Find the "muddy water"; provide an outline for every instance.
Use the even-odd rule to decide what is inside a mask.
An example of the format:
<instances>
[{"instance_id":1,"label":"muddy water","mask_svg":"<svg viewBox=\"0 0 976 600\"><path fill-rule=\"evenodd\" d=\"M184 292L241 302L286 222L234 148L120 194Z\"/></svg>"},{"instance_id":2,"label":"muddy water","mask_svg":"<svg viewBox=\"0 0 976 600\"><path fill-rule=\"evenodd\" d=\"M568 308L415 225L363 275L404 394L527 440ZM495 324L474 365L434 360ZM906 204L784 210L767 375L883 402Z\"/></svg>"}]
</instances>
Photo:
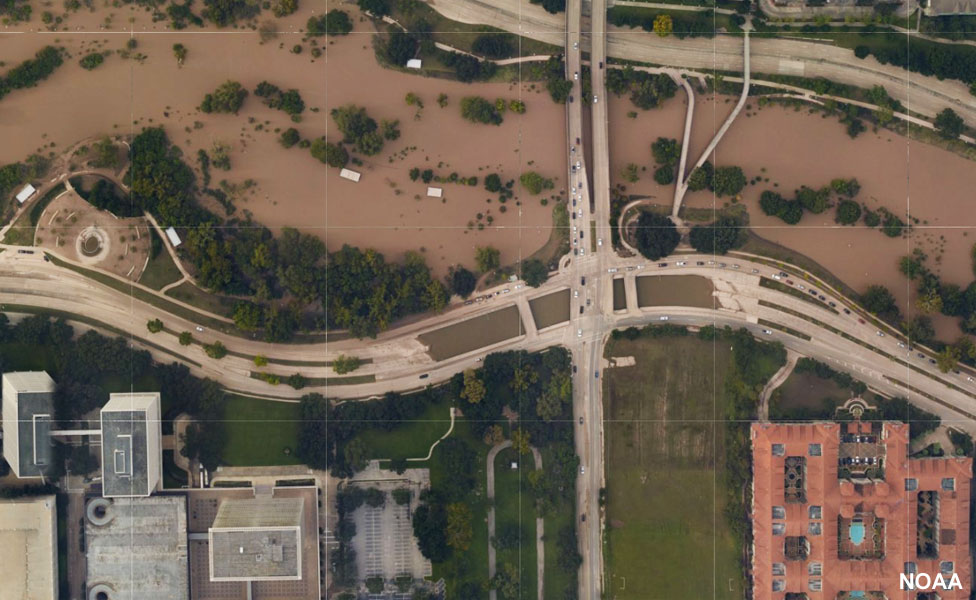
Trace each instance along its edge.
<instances>
[{"instance_id":1,"label":"muddy water","mask_svg":"<svg viewBox=\"0 0 976 600\"><path fill-rule=\"evenodd\" d=\"M536 328L540 330L554 325L568 321L570 317L570 293L568 289L532 299L529 303L532 315Z\"/></svg>"},{"instance_id":2,"label":"muddy water","mask_svg":"<svg viewBox=\"0 0 976 600\"><path fill-rule=\"evenodd\" d=\"M511 306L426 333L418 336L419 341L428 346L428 354L435 360L440 361L456 356L524 334L517 305Z\"/></svg>"},{"instance_id":3,"label":"muddy water","mask_svg":"<svg viewBox=\"0 0 976 600\"><path fill-rule=\"evenodd\" d=\"M372 25L355 17L355 33L330 44L321 58L312 59L307 43L299 56L289 52L302 36L286 32L299 26L315 11L310 10L279 21L281 35L262 45L256 33L242 30L163 32L161 23L153 33L135 34L143 62L111 55L94 71L81 70L76 61L89 51L121 50L131 34L118 32L0 35L3 58L10 64L26 59L48 42L61 44L73 55L55 74L35 88L13 92L0 103L0 164L19 160L35 150L56 151L84 138L103 134L138 132L143 126L162 125L193 165L198 149L210 149L216 141L230 145L231 171L212 170L213 188L223 179L234 185L251 178L257 185L235 197L238 216L247 211L273 230L290 225L320 235L332 250L346 243L373 247L398 260L406 250L421 250L439 275L458 261L472 268L474 247L490 243L501 250L503 264L531 254L545 243L551 228L551 206L542 206L541 198L558 194L565 188L565 110L527 85L465 84L388 71L377 65L371 46ZM356 169L364 173L360 184L350 183L297 147L285 151L277 142L277 132L294 125L304 137L337 136L329 109L351 102L364 106L375 119L399 119L402 136ZM267 108L252 93L239 115L206 115L196 109L204 95L229 78L252 90L261 80L300 90L307 107L301 123L293 124L285 113ZM554 180L555 188L547 194L528 198L515 183L518 197L507 202L505 213L482 185L485 174L498 171L506 181L531 168ZM460 118L459 101L465 95L524 100L528 108L524 116L507 113L501 127L470 124ZM411 167L432 168L436 173L479 177L478 187L444 184L444 199L426 198L426 185L408 180ZM100 12L72 16L72 26L93 27L106 16ZM419 115L403 101L407 92L417 93L426 105ZM171 47L180 42L189 49L185 66L178 66ZM435 100L440 92L449 95L449 106L440 109ZM136 27L154 28L136 13ZM486 228L477 230L479 212Z\"/></svg>"},{"instance_id":4,"label":"muddy water","mask_svg":"<svg viewBox=\"0 0 976 600\"><path fill-rule=\"evenodd\" d=\"M624 278L614 278L612 291L613 293L613 309L614 311L627 309L626 292Z\"/></svg>"},{"instance_id":5,"label":"muddy water","mask_svg":"<svg viewBox=\"0 0 976 600\"><path fill-rule=\"evenodd\" d=\"M748 177L760 176L771 181L748 187L742 194L753 226L759 235L811 257L857 291L877 282L887 286L896 297L903 312L908 311L913 297L910 284L897 270L898 259L918 247L929 255L928 265L946 281L966 287L974 278L969 252L976 239L976 214L972 190L976 187L976 164L946 151L884 131L867 132L852 141L837 119L781 107L759 108L755 100L748 101L753 110L744 110L718 147L717 163L742 165ZM920 219L912 235L894 239L862 227L838 227L833 220L833 209L819 215L807 214L797 226L788 226L776 218L764 216L758 208L759 193L768 188L790 196L799 185L822 186L837 177L856 177L863 187L857 199L870 208L885 207L894 212ZM650 152L642 147L666 130L679 137L679 124L668 120L683 120L683 96L677 96L652 115L654 125L639 133L627 130L619 120L611 122L615 129L613 153L615 163L635 162ZM697 107L692 147L704 148L715 124L720 124L732 102L720 97L716 105L716 118L699 128L698 115L709 108ZM690 207L722 207L729 199L718 199L707 191L687 194L685 202ZM634 188L670 201L674 188L657 186L648 177ZM960 333L954 319L934 318L940 336L949 340Z\"/></svg>"},{"instance_id":6,"label":"muddy water","mask_svg":"<svg viewBox=\"0 0 976 600\"><path fill-rule=\"evenodd\" d=\"M691 275L681 276L638 276L636 282L638 301L638 306L642 307L653 306L688 306L706 308L712 308L713 304L712 292L713 288L711 281L704 277Z\"/></svg>"}]
</instances>

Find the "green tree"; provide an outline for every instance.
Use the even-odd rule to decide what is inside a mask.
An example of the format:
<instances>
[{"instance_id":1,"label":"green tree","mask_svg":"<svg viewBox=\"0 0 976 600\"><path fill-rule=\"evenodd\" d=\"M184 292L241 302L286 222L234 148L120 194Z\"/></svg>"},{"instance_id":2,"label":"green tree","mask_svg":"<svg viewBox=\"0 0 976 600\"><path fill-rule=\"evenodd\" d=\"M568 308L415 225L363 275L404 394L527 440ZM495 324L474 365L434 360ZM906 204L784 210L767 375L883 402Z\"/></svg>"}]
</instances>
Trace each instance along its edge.
<instances>
[{"instance_id":1,"label":"green tree","mask_svg":"<svg viewBox=\"0 0 976 600\"><path fill-rule=\"evenodd\" d=\"M104 55L99 52L93 52L84 56L79 62L81 67L87 70L93 70L104 62Z\"/></svg>"},{"instance_id":2,"label":"green tree","mask_svg":"<svg viewBox=\"0 0 976 600\"><path fill-rule=\"evenodd\" d=\"M259 367L263 367L267 365L269 361L264 355L259 354L254 356L253 361L254 365Z\"/></svg>"},{"instance_id":3,"label":"green tree","mask_svg":"<svg viewBox=\"0 0 976 600\"><path fill-rule=\"evenodd\" d=\"M149 320L147 324L147 328L150 333L157 333L163 330L163 323L159 318L155 319Z\"/></svg>"},{"instance_id":4,"label":"green tree","mask_svg":"<svg viewBox=\"0 0 976 600\"><path fill-rule=\"evenodd\" d=\"M736 166L728 166L724 167L717 167L714 172L712 183L712 190L720 197L727 195L733 196L739 193L744 187L746 183L746 178L741 168Z\"/></svg>"},{"instance_id":5,"label":"green tree","mask_svg":"<svg viewBox=\"0 0 976 600\"><path fill-rule=\"evenodd\" d=\"M693 227L689 235L689 242L697 252L711 254L726 254L729 250L740 247L745 241L745 231L740 221L734 217L728 216L722 216L713 223L708 225Z\"/></svg>"},{"instance_id":6,"label":"green tree","mask_svg":"<svg viewBox=\"0 0 976 600\"><path fill-rule=\"evenodd\" d=\"M493 103L483 98L475 96L463 97L460 104L461 114L463 118L472 122L496 125L500 125L502 121L502 117Z\"/></svg>"},{"instance_id":7,"label":"green tree","mask_svg":"<svg viewBox=\"0 0 976 600\"><path fill-rule=\"evenodd\" d=\"M886 287L879 285L871 285L861 296L861 302L865 309L880 316L888 314L897 314L897 308L894 297Z\"/></svg>"},{"instance_id":8,"label":"green tree","mask_svg":"<svg viewBox=\"0 0 976 600\"><path fill-rule=\"evenodd\" d=\"M652 154L656 163L660 165L672 165L676 164L680 158L681 150L681 145L676 139L660 137L651 145Z\"/></svg>"},{"instance_id":9,"label":"green tree","mask_svg":"<svg viewBox=\"0 0 976 600\"><path fill-rule=\"evenodd\" d=\"M92 163L96 168L114 168L118 166L119 158L119 152L118 147L114 144L109 136L104 136L93 144L92 148L94 156Z\"/></svg>"},{"instance_id":10,"label":"green tree","mask_svg":"<svg viewBox=\"0 0 976 600\"><path fill-rule=\"evenodd\" d=\"M476 275L462 266L458 265L451 268L448 275L448 288L455 294L463 298L467 298L475 289L477 281Z\"/></svg>"},{"instance_id":11,"label":"green tree","mask_svg":"<svg viewBox=\"0 0 976 600\"><path fill-rule=\"evenodd\" d=\"M289 128L280 134L279 143L285 148L290 148L296 144L301 140L299 132L294 128Z\"/></svg>"},{"instance_id":12,"label":"green tree","mask_svg":"<svg viewBox=\"0 0 976 600\"><path fill-rule=\"evenodd\" d=\"M639 171L638 166L634 163L629 163L622 169L621 174L626 181L630 183L636 183L639 179Z\"/></svg>"},{"instance_id":13,"label":"green tree","mask_svg":"<svg viewBox=\"0 0 976 600\"><path fill-rule=\"evenodd\" d=\"M240 301L235 306L233 314L233 319L237 327L246 331L252 331L261 327L263 318L263 311L261 306L252 302L246 301Z\"/></svg>"},{"instance_id":14,"label":"green tree","mask_svg":"<svg viewBox=\"0 0 976 600\"><path fill-rule=\"evenodd\" d=\"M190 345L192 343L193 339L192 333L188 331L184 331L179 334L178 340L181 345L186 346Z\"/></svg>"},{"instance_id":15,"label":"green tree","mask_svg":"<svg viewBox=\"0 0 976 600\"><path fill-rule=\"evenodd\" d=\"M500 251L490 246L479 247L476 246L475 257L477 267L480 272L486 273L499 267L500 263Z\"/></svg>"},{"instance_id":16,"label":"green tree","mask_svg":"<svg viewBox=\"0 0 976 600\"><path fill-rule=\"evenodd\" d=\"M920 316L902 323L902 327L906 331L911 344L926 344L935 338L935 331L930 317L926 316Z\"/></svg>"},{"instance_id":17,"label":"green tree","mask_svg":"<svg viewBox=\"0 0 976 600\"><path fill-rule=\"evenodd\" d=\"M319 137L312 141L309 151L313 157L317 159L321 162L335 168L340 168L345 167L349 160L349 155L345 148L340 144L334 144L326 141L325 137Z\"/></svg>"},{"instance_id":18,"label":"green tree","mask_svg":"<svg viewBox=\"0 0 976 600\"><path fill-rule=\"evenodd\" d=\"M941 373L947 373L955 369L961 357L960 349L954 346L947 345L936 355L937 365Z\"/></svg>"},{"instance_id":19,"label":"green tree","mask_svg":"<svg viewBox=\"0 0 976 600\"><path fill-rule=\"evenodd\" d=\"M346 35L351 32L353 28L353 24L347 13L341 10L336 9L332 9L324 15L310 17L307 22L306 29L310 36L317 37L325 35L334 36Z\"/></svg>"},{"instance_id":20,"label":"green tree","mask_svg":"<svg viewBox=\"0 0 976 600\"><path fill-rule=\"evenodd\" d=\"M511 563L505 562L497 571L490 584L491 588L497 590L499 596L504 600L515 600L519 597L520 583L519 572L517 567Z\"/></svg>"},{"instance_id":21,"label":"green tree","mask_svg":"<svg viewBox=\"0 0 976 600\"><path fill-rule=\"evenodd\" d=\"M447 505L446 509L447 513L447 521L446 536L447 544L457 551L463 552L469 549L473 536L473 531L471 523L472 517L472 513L469 504L462 502L458 502Z\"/></svg>"},{"instance_id":22,"label":"green tree","mask_svg":"<svg viewBox=\"0 0 976 600\"><path fill-rule=\"evenodd\" d=\"M502 190L502 182L500 177L497 173L493 173L486 176L484 180L485 189L490 192L496 193Z\"/></svg>"},{"instance_id":23,"label":"green tree","mask_svg":"<svg viewBox=\"0 0 976 600\"><path fill-rule=\"evenodd\" d=\"M529 432L521 428L514 429L511 435L512 443L512 447L516 450L519 455L527 455L530 451L530 446L531 436Z\"/></svg>"},{"instance_id":24,"label":"green tree","mask_svg":"<svg viewBox=\"0 0 976 600\"><path fill-rule=\"evenodd\" d=\"M249 92L238 82L232 81L227 81L216 89L213 93L205 96L200 108L204 113L232 113L237 114Z\"/></svg>"},{"instance_id":25,"label":"green tree","mask_svg":"<svg viewBox=\"0 0 976 600\"><path fill-rule=\"evenodd\" d=\"M835 221L843 225L850 225L854 224L860 219L862 212L861 206L855 201L845 199L840 201L837 206Z\"/></svg>"},{"instance_id":26,"label":"green tree","mask_svg":"<svg viewBox=\"0 0 976 600\"><path fill-rule=\"evenodd\" d=\"M354 356L339 355L332 363L332 367L335 372L340 375L346 374L354 371L360 367L361 361L358 357Z\"/></svg>"},{"instance_id":27,"label":"green tree","mask_svg":"<svg viewBox=\"0 0 976 600\"><path fill-rule=\"evenodd\" d=\"M272 13L278 18L293 14L298 8L298 0L275 0L272 6Z\"/></svg>"},{"instance_id":28,"label":"green tree","mask_svg":"<svg viewBox=\"0 0 976 600\"><path fill-rule=\"evenodd\" d=\"M357 0L357 4L361 10L370 12L377 17L387 16L390 12L390 4L388 0Z\"/></svg>"},{"instance_id":29,"label":"green tree","mask_svg":"<svg viewBox=\"0 0 976 600\"><path fill-rule=\"evenodd\" d=\"M520 183L533 195L537 195L544 190L548 190L554 188L554 183L552 179L546 178L534 171L527 171L520 176Z\"/></svg>"},{"instance_id":30,"label":"green tree","mask_svg":"<svg viewBox=\"0 0 976 600\"><path fill-rule=\"evenodd\" d=\"M709 161L705 161L701 167L695 169L688 178L688 190L693 192L705 189L712 185L712 181L714 169L712 165Z\"/></svg>"},{"instance_id":31,"label":"green tree","mask_svg":"<svg viewBox=\"0 0 976 600\"><path fill-rule=\"evenodd\" d=\"M938 113L934 121L934 125L937 131L944 137L950 139L958 138L963 131L964 125L962 118L950 108L946 108Z\"/></svg>"},{"instance_id":32,"label":"green tree","mask_svg":"<svg viewBox=\"0 0 976 600\"><path fill-rule=\"evenodd\" d=\"M662 165L655 169L653 176L654 181L660 185L669 185L675 182L675 167L670 164L666 165Z\"/></svg>"},{"instance_id":33,"label":"green tree","mask_svg":"<svg viewBox=\"0 0 976 600\"><path fill-rule=\"evenodd\" d=\"M173 45L173 50L175 58L177 59L178 65L182 66L184 64L187 54L187 50L185 46L181 43L177 43Z\"/></svg>"},{"instance_id":34,"label":"green tree","mask_svg":"<svg viewBox=\"0 0 976 600\"><path fill-rule=\"evenodd\" d=\"M941 312L943 307L943 302L938 289L933 288L920 294L916 300L916 308L923 314L932 314Z\"/></svg>"},{"instance_id":35,"label":"green tree","mask_svg":"<svg viewBox=\"0 0 976 600\"><path fill-rule=\"evenodd\" d=\"M522 262L522 277L529 286L534 287L538 287L547 281L549 273L548 267L541 261L537 259L529 259Z\"/></svg>"},{"instance_id":36,"label":"green tree","mask_svg":"<svg viewBox=\"0 0 976 600\"><path fill-rule=\"evenodd\" d=\"M485 395L486 390L484 383L479 377L477 372L473 369L465 369L463 376L463 388L459 396L472 404L477 404L481 402Z\"/></svg>"},{"instance_id":37,"label":"green tree","mask_svg":"<svg viewBox=\"0 0 976 600\"><path fill-rule=\"evenodd\" d=\"M549 379L543 392L538 401L536 408L537 415L545 421L551 421L557 419L571 400L572 392L572 383L569 374L564 371L559 371L552 374Z\"/></svg>"},{"instance_id":38,"label":"green tree","mask_svg":"<svg viewBox=\"0 0 976 600\"><path fill-rule=\"evenodd\" d=\"M203 344L203 349L209 358L220 359L226 356L227 350L225 346L218 340L211 344Z\"/></svg>"},{"instance_id":39,"label":"green tree","mask_svg":"<svg viewBox=\"0 0 976 600\"><path fill-rule=\"evenodd\" d=\"M635 237L636 247L642 255L651 260L657 260L673 252L680 240L680 235L669 217L648 212L642 212L638 219Z\"/></svg>"},{"instance_id":40,"label":"green tree","mask_svg":"<svg viewBox=\"0 0 976 600\"><path fill-rule=\"evenodd\" d=\"M656 16L653 23L653 30L659 37L666 37L672 33L673 27L672 17L667 14L663 13Z\"/></svg>"},{"instance_id":41,"label":"green tree","mask_svg":"<svg viewBox=\"0 0 976 600\"><path fill-rule=\"evenodd\" d=\"M386 58L391 64L402 67L406 66L408 61L416 57L419 46L419 42L414 36L392 27L384 47L384 54Z\"/></svg>"},{"instance_id":42,"label":"green tree","mask_svg":"<svg viewBox=\"0 0 976 600\"><path fill-rule=\"evenodd\" d=\"M829 197L829 189L825 187L816 190L806 186L802 186L796 193L796 198L805 209L815 214L820 214L827 208Z\"/></svg>"}]
</instances>

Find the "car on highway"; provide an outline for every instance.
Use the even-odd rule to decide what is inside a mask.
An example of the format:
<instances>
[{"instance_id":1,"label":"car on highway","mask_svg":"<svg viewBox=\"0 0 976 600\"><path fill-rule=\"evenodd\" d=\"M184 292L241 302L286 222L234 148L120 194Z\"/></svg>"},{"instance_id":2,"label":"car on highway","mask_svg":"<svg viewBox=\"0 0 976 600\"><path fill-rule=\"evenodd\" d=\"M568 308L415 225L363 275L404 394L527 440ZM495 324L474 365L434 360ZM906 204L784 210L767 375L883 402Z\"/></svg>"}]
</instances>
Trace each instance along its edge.
<instances>
[{"instance_id":1,"label":"car on highway","mask_svg":"<svg viewBox=\"0 0 976 600\"><path fill-rule=\"evenodd\" d=\"M578 71L576 72L574 72L574 80L578 80L579 79L579 75Z\"/></svg>"},{"instance_id":2,"label":"car on highway","mask_svg":"<svg viewBox=\"0 0 976 600\"><path fill-rule=\"evenodd\" d=\"M577 336L580 337L582 337L583 333L582 329L580 327L577 332Z\"/></svg>"},{"instance_id":3,"label":"car on highway","mask_svg":"<svg viewBox=\"0 0 976 600\"><path fill-rule=\"evenodd\" d=\"M429 374L428 373L424 373L419 376L420 379L425 379L429 378Z\"/></svg>"},{"instance_id":4,"label":"car on highway","mask_svg":"<svg viewBox=\"0 0 976 600\"><path fill-rule=\"evenodd\" d=\"M684 261L678 261L677 263L676 261L676 266L686 266L688 262Z\"/></svg>"},{"instance_id":5,"label":"car on highway","mask_svg":"<svg viewBox=\"0 0 976 600\"><path fill-rule=\"evenodd\" d=\"M797 288L802 291L806 291L806 289L804 285L800 284L796 286L798 287Z\"/></svg>"},{"instance_id":6,"label":"car on highway","mask_svg":"<svg viewBox=\"0 0 976 600\"><path fill-rule=\"evenodd\" d=\"M595 371L595 378L599 378L599 371Z\"/></svg>"},{"instance_id":7,"label":"car on highway","mask_svg":"<svg viewBox=\"0 0 976 600\"><path fill-rule=\"evenodd\" d=\"M579 292L578 290L574 290L574 297L578 297L579 296Z\"/></svg>"},{"instance_id":8,"label":"car on highway","mask_svg":"<svg viewBox=\"0 0 976 600\"><path fill-rule=\"evenodd\" d=\"M660 322L661 321L667 321L669 320L669 316L665 315L663 315L659 317Z\"/></svg>"},{"instance_id":9,"label":"car on highway","mask_svg":"<svg viewBox=\"0 0 976 600\"><path fill-rule=\"evenodd\" d=\"M898 342L898 346L901 348L906 348L906 344L905 344L902 342Z\"/></svg>"},{"instance_id":10,"label":"car on highway","mask_svg":"<svg viewBox=\"0 0 976 600\"><path fill-rule=\"evenodd\" d=\"M821 294L822 295L818 295L818 298L822 301L826 301L826 297L825 296Z\"/></svg>"},{"instance_id":11,"label":"car on highway","mask_svg":"<svg viewBox=\"0 0 976 600\"><path fill-rule=\"evenodd\" d=\"M836 303L832 301L829 301L828 304L830 306L833 308L836 308Z\"/></svg>"},{"instance_id":12,"label":"car on highway","mask_svg":"<svg viewBox=\"0 0 976 600\"><path fill-rule=\"evenodd\" d=\"M762 329L763 334L770 335L772 335L773 332L772 331L768 329L764 329L763 331Z\"/></svg>"},{"instance_id":13,"label":"car on highway","mask_svg":"<svg viewBox=\"0 0 976 600\"><path fill-rule=\"evenodd\" d=\"M779 280L782 278L777 274L773 274L771 277L775 280Z\"/></svg>"},{"instance_id":14,"label":"car on highway","mask_svg":"<svg viewBox=\"0 0 976 600\"><path fill-rule=\"evenodd\" d=\"M598 96L596 95L594 95L593 99L593 103L597 103L598 101Z\"/></svg>"},{"instance_id":15,"label":"car on highway","mask_svg":"<svg viewBox=\"0 0 976 600\"><path fill-rule=\"evenodd\" d=\"M581 276L581 285L586 285L586 279L584 275L582 278Z\"/></svg>"},{"instance_id":16,"label":"car on highway","mask_svg":"<svg viewBox=\"0 0 976 600\"><path fill-rule=\"evenodd\" d=\"M581 475L585 474L585 466L581 465L580 468L580 473Z\"/></svg>"},{"instance_id":17,"label":"car on highway","mask_svg":"<svg viewBox=\"0 0 976 600\"><path fill-rule=\"evenodd\" d=\"M578 50L579 48L579 42L574 42L573 47L574 50Z\"/></svg>"},{"instance_id":18,"label":"car on highway","mask_svg":"<svg viewBox=\"0 0 976 600\"><path fill-rule=\"evenodd\" d=\"M601 60L599 63L599 68L602 69L603 69L603 63Z\"/></svg>"},{"instance_id":19,"label":"car on highway","mask_svg":"<svg viewBox=\"0 0 976 600\"><path fill-rule=\"evenodd\" d=\"M851 313L850 309L844 308L843 311L845 314L850 315Z\"/></svg>"},{"instance_id":20,"label":"car on highway","mask_svg":"<svg viewBox=\"0 0 976 600\"><path fill-rule=\"evenodd\" d=\"M668 263L666 262L661 262L663 263L658 263L658 267L659 267L663 268L668 266Z\"/></svg>"},{"instance_id":21,"label":"car on highway","mask_svg":"<svg viewBox=\"0 0 976 600\"><path fill-rule=\"evenodd\" d=\"M579 208L578 212L578 216L581 217L583 216L583 209L581 208Z\"/></svg>"},{"instance_id":22,"label":"car on highway","mask_svg":"<svg viewBox=\"0 0 976 600\"><path fill-rule=\"evenodd\" d=\"M924 359L925 357L926 356L922 353L917 353L917 357L920 358Z\"/></svg>"},{"instance_id":23,"label":"car on highway","mask_svg":"<svg viewBox=\"0 0 976 600\"><path fill-rule=\"evenodd\" d=\"M618 268L614 267L612 268L608 268L607 272L610 273L614 273L618 272Z\"/></svg>"},{"instance_id":24,"label":"car on highway","mask_svg":"<svg viewBox=\"0 0 976 600\"><path fill-rule=\"evenodd\" d=\"M696 261L696 266L704 266L705 264L705 262L703 261Z\"/></svg>"},{"instance_id":25,"label":"car on highway","mask_svg":"<svg viewBox=\"0 0 976 600\"><path fill-rule=\"evenodd\" d=\"M598 238L597 243L598 246L602 246L602 238Z\"/></svg>"},{"instance_id":26,"label":"car on highway","mask_svg":"<svg viewBox=\"0 0 976 600\"><path fill-rule=\"evenodd\" d=\"M581 247L579 250L580 256L585 255L585 249Z\"/></svg>"},{"instance_id":27,"label":"car on highway","mask_svg":"<svg viewBox=\"0 0 976 600\"><path fill-rule=\"evenodd\" d=\"M865 322L862 318L858 318L858 322L861 324L865 324Z\"/></svg>"},{"instance_id":28,"label":"car on highway","mask_svg":"<svg viewBox=\"0 0 976 600\"><path fill-rule=\"evenodd\" d=\"M750 271L754 274L758 274L760 272L759 269L754 268Z\"/></svg>"},{"instance_id":29,"label":"car on highway","mask_svg":"<svg viewBox=\"0 0 976 600\"><path fill-rule=\"evenodd\" d=\"M885 333L879 330L877 332L876 330L876 335L880 337L885 337Z\"/></svg>"},{"instance_id":30,"label":"car on highway","mask_svg":"<svg viewBox=\"0 0 976 600\"><path fill-rule=\"evenodd\" d=\"M816 297L818 293L816 290L810 288L809 293L812 295Z\"/></svg>"},{"instance_id":31,"label":"car on highway","mask_svg":"<svg viewBox=\"0 0 976 600\"><path fill-rule=\"evenodd\" d=\"M788 279L787 278L786 283L789 285L794 285L794 282L792 280Z\"/></svg>"},{"instance_id":32,"label":"car on highway","mask_svg":"<svg viewBox=\"0 0 976 600\"><path fill-rule=\"evenodd\" d=\"M197 326L195 327L196 331L200 332L204 332L204 328L200 326Z\"/></svg>"},{"instance_id":33,"label":"car on highway","mask_svg":"<svg viewBox=\"0 0 976 600\"><path fill-rule=\"evenodd\" d=\"M738 264L732 264L732 268L735 269L740 269L740 265Z\"/></svg>"},{"instance_id":34,"label":"car on highway","mask_svg":"<svg viewBox=\"0 0 976 600\"><path fill-rule=\"evenodd\" d=\"M929 363L934 364L936 364L937 361L935 359L929 358Z\"/></svg>"}]
</instances>

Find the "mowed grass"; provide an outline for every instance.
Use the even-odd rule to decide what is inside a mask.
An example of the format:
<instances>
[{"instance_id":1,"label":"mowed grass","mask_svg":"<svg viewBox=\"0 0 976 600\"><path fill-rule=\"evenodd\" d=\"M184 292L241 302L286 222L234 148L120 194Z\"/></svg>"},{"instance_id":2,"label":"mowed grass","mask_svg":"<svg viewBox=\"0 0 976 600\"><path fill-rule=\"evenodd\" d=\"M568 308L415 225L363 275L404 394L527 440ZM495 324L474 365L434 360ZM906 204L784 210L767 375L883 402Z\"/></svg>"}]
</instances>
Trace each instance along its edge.
<instances>
[{"instance_id":1,"label":"mowed grass","mask_svg":"<svg viewBox=\"0 0 976 600\"><path fill-rule=\"evenodd\" d=\"M828 379L823 379L812 373L799 373L793 372L774 394L772 401L784 411L789 411L796 408L819 409L825 406L825 402L841 404L852 396L851 391L842 388L833 381Z\"/></svg>"},{"instance_id":2,"label":"mowed grass","mask_svg":"<svg viewBox=\"0 0 976 600\"><path fill-rule=\"evenodd\" d=\"M301 463L295 452L299 429L300 411L298 403L278 402L228 394L225 407L226 433L227 437L223 452L224 463L233 466L253 466L292 465Z\"/></svg>"},{"instance_id":3,"label":"mowed grass","mask_svg":"<svg viewBox=\"0 0 976 600\"><path fill-rule=\"evenodd\" d=\"M141 276L139 282L153 289L158 290L167 285L179 280L182 275L170 254L165 248L160 248L157 254L149 260L145 270ZM155 230L151 230L151 234L155 239L158 244L162 245L162 241L158 239L158 235Z\"/></svg>"},{"instance_id":4,"label":"mowed grass","mask_svg":"<svg viewBox=\"0 0 976 600\"><path fill-rule=\"evenodd\" d=\"M536 600L537 594L536 511L534 504L534 496L529 489L528 474L536 468L531 453L520 457L511 447L499 452L495 459L495 495L494 499L496 526L496 534L505 527L517 526L520 532L519 543L516 547L496 551L496 570L500 571L505 563L516 565L520 573L520 583L518 597L522 600ZM513 461L518 463L520 468L513 470L510 465Z\"/></svg>"},{"instance_id":5,"label":"mowed grass","mask_svg":"<svg viewBox=\"0 0 976 600\"><path fill-rule=\"evenodd\" d=\"M617 340L608 346L607 356L634 356L637 366L605 370L605 426L607 478L606 590L609 599L741 599L745 586L740 567L741 550L736 547L724 518L724 407L723 389L731 358L729 345L692 338L669 337L657 339Z\"/></svg>"},{"instance_id":6,"label":"mowed grass","mask_svg":"<svg viewBox=\"0 0 976 600\"><path fill-rule=\"evenodd\" d=\"M422 458L426 457L432 444L446 434L450 426L450 409L452 401L447 400L430 404L421 416L411 421L399 422L394 430L389 432L376 429L368 429L358 436L368 450L370 458L377 459Z\"/></svg>"}]
</instances>

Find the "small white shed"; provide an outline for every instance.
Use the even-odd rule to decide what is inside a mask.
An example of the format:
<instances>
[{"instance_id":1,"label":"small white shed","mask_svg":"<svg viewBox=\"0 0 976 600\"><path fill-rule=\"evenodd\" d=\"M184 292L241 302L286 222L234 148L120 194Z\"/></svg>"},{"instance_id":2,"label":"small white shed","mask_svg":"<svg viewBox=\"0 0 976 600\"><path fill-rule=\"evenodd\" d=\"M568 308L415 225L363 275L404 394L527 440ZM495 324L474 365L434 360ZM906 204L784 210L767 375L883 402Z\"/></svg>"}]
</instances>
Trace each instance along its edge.
<instances>
[{"instance_id":1,"label":"small white shed","mask_svg":"<svg viewBox=\"0 0 976 600\"><path fill-rule=\"evenodd\" d=\"M443 192L442 188L436 187L427 187L427 197L441 198L443 196Z\"/></svg>"},{"instance_id":2,"label":"small white shed","mask_svg":"<svg viewBox=\"0 0 976 600\"><path fill-rule=\"evenodd\" d=\"M422 59L409 59L406 64L406 68L418 69L422 69Z\"/></svg>"},{"instance_id":3,"label":"small white shed","mask_svg":"<svg viewBox=\"0 0 976 600\"><path fill-rule=\"evenodd\" d=\"M340 176L344 178L358 183L361 177L360 173L347 169L343 168L340 172Z\"/></svg>"},{"instance_id":4,"label":"small white shed","mask_svg":"<svg viewBox=\"0 0 976 600\"><path fill-rule=\"evenodd\" d=\"M172 246L175 248L181 245L181 240L176 231L174 227L170 227L165 230L165 233Z\"/></svg>"},{"instance_id":5,"label":"small white shed","mask_svg":"<svg viewBox=\"0 0 976 600\"><path fill-rule=\"evenodd\" d=\"M22 204L30 198L36 193L36 189L32 185L28 183L16 196L18 203Z\"/></svg>"}]
</instances>

